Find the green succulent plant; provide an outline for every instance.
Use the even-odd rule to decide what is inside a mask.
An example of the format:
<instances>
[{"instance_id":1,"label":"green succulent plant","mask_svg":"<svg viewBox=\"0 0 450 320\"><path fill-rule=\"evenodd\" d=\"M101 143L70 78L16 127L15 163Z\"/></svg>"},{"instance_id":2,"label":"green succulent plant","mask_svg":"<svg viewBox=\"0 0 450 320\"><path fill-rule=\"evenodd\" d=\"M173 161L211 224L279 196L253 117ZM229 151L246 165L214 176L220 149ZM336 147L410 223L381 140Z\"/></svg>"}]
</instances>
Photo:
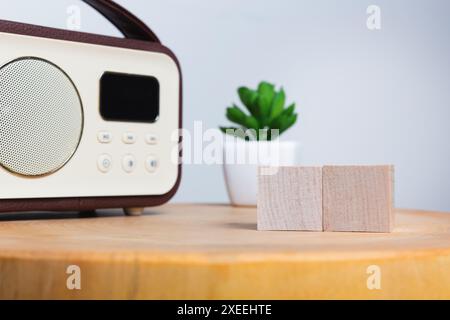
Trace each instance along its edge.
<instances>
[{"instance_id":1,"label":"green succulent plant","mask_svg":"<svg viewBox=\"0 0 450 320\"><path fill-rule=\"evenodd\" d=\"M295 124L298 116L295 112L295 102L286 107L286 95L283 89L276 91L275 85L267 82L261 82L256 90L241 86L238 90L238 94L242 103L245 107L247 112L245 112L235 104L225 110L227 119L238 126L222 127L220 128L224 133L239 137L246 140L272 140L283 133Z\"/></svg>"}]
</instances>

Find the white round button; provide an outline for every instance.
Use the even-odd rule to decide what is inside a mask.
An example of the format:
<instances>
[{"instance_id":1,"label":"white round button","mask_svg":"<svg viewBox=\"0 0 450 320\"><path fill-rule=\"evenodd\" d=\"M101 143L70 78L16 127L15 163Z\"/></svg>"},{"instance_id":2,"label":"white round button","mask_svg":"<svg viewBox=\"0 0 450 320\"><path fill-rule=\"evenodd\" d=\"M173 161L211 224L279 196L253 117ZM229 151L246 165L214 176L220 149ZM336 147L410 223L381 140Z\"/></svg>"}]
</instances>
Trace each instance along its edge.
<instances>
[{"instance_id":1,"label":"white round button","mask_svg":"<svg viewBox=\"0 0 450 320\"><path fill-rule=\"evenodd\" d=\"M156 171L159 165L159 162L156 156L150 156L148 157L147 157L145 165L147 170L152 173Z\"/></svg>"},{"instance_id":2,"label":"white round button","mask_svg":"<svg viewBox=\"0 0 450 320\"><path fill-rule=\"evenodd\" d=\"M126 144L134 144L136 142L137 138L135 134L131 132L127 132L123 134L123 142Z\"/></svg>"},{"instance_id":3,"label":"white round button","mask_svg":"<svg viewBox=\"0 0 450 320\"><path fill-rule=\"evenodd\" d=\"M122 164L123 170L128 173L129 173L133 172L136 167L136 160L134 156L132 155L126 155L123 157Z\"/></svg>"},{"instance_id":4,"label":"white round button","mask_svg":"<svg viewBox=\"0 0 450 320\"><path fill-rule=\"evenodd\" d=\"M97 137L99 142L103 144L107 144L112 142L112 134L110 132L104 131L102 131L98 133Z\"/></svg>"},{"instance_id":5,"label":"white round button","mask_svg":"<svg viewBox=\"0 0 450 320\"><path fill-rule=\"evenodd\" d=\"M101 172L105 173L109 172L112 166L112 157L106 154L102 154L104 155L99 156L97 163L98 168Z\"/></svg>"},{"instance_id":6,"label":"white round button","mask_svg":"<svg viewBox=\"0 0 450 320\"><path fill-rule=\"evenodd\" d=\"M147 134L145 137L146 143L150 145L156 145L158 141L157 136L154 134Z\"/></svg>"}]
</instances>

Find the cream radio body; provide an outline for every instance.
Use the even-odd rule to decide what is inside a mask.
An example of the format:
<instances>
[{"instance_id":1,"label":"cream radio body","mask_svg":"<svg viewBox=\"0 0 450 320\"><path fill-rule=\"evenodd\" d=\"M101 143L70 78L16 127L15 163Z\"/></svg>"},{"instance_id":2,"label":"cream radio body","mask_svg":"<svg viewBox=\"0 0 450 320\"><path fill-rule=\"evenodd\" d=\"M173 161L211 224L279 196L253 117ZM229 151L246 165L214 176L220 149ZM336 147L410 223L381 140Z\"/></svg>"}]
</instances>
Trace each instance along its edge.
<instances>
[{"instance_id":1,"label":"cream radio body","mask_svg":"<svg viewBox=\"0 0 450 320\"><path fill-rule=\"evenodd\" d=\"M133 209L164 203L176 192L180 177L178 130L181 126L181 74L177 60L168 49L160 45L137 40L119 39L30 26L7 22L0 25L0 211L69 210L88 210L119 207L126 208L128 213L134 213Z\"/></svg>"}]
</instances>

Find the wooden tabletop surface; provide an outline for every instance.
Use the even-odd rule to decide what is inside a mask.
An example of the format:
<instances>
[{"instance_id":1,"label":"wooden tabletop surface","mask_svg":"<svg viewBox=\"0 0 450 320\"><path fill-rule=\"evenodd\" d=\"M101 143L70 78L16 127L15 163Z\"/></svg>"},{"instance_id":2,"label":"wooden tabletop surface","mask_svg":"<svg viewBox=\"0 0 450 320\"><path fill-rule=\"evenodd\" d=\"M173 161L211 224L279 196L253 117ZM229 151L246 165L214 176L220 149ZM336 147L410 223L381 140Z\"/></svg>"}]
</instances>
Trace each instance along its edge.
<instances>
[{"instance_id":1,"label":"wooden tabletop surface","mask_svg":"<svg viewBox=\"0 0 450 320\"><path fill-rule=\"evenodd\" d=\"M390 234L301 232L256 232L256 208L235 208L225 205L193 205L173 204L157 208L148 208L143 217L126 217L116 210L102 211L93 216L81 217L75 213L0 214L0 298L102 299L320 299L367 298L371 299L400 298L450 298L450 214L409 210L396 210L396 229ZM69 266L79 266L81 290L68 290L67 279L75 274L66 273Z\"/></svg>"}]
</instances>

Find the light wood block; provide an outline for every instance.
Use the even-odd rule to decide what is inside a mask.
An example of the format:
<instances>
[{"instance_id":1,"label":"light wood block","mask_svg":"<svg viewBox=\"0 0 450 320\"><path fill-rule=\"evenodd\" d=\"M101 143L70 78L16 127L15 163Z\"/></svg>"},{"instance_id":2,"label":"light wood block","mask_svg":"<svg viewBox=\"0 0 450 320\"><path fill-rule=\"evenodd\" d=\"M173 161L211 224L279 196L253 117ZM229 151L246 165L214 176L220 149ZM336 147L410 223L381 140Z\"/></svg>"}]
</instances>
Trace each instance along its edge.
<instances>
[{"instance_id":1,"label":"light wood block","mask_svg":"<svg viewBox=\"0 0 450 320\"><path fill-rule=\"evenodd\" d=\"M393 233L289 232L256 232L256 208L237 208L226 205L196 204L173 204L146 210L141 218L124 217L121 210L100 211L95 217L81 220L73 213L28 214L0 214L0 299L245 299L450 299L450 213L396 209L396 227ZM67 277L66 268L75 264L81 268L81 290L67 290L66 285ZM371 264L379 266L381 271L381 290L371 290L367 288L368 268Z\"/></svg>"},{"instance_id":2,"label":"light wood block","mask_svg":"<svg viewBox=\"0 0 450 320\"><path fill-rule=\"evenodd\" d=\"M313 231L322 231L322 167L283 167L273 168L259 167L258 184L258 201L257 205L258 211L258 230L290 230ZM277 173L271 172L273 169Z\"/></svg>"},{"instance_id":3,"label":"light wood block","mask_svg":"<svg viewBox=\"0 0 450 320\"><path fill-rule=\"evenodd\" d=\"M325 231L344 231L367 232L392 232L394 222L393 211L393 166L325 166L323 169L323 219Z\"/></svg>"}]
</instances>

